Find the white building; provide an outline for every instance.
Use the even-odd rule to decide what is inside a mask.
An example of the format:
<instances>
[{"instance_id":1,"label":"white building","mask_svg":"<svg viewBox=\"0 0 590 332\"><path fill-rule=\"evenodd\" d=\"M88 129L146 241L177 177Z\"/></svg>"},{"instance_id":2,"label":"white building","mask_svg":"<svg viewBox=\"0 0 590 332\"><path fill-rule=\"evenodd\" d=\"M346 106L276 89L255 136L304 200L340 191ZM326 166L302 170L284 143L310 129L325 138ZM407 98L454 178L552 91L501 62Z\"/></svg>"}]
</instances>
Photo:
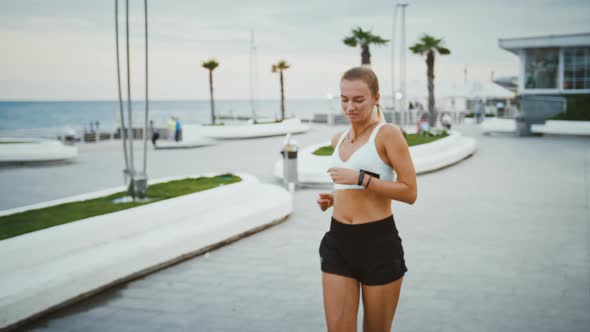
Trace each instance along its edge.
<instances>
[{"instance_id":1,"label":"white building","mask_svg":"<svg viewBox=\"0 0 590 332\"><path fill-rule=\"evenodd\" d=\"M534 37L498 39L500 47L517 55L520 60L520 68L518 80L518 92L520 96L520 114L517 119L519 123L519 135L530 135L531 124L544 124L546 120L552 119L589 121L590 114L590 33L571 34Z\"/></svg>"},{"instance_id":2,"label":"white building","mask_svg":"<svg viewBox=\"0 0 590 332\"><path fill-rule=\"evenodd\" d=\"M516 54L520 59L520 67L518 85L518 90L520 95L533 94L551 95L576 94L590 94L590 33L579 33L577 34L555 35L535 37L499 39L499 47Z\"/></svg>"}]
</instances>

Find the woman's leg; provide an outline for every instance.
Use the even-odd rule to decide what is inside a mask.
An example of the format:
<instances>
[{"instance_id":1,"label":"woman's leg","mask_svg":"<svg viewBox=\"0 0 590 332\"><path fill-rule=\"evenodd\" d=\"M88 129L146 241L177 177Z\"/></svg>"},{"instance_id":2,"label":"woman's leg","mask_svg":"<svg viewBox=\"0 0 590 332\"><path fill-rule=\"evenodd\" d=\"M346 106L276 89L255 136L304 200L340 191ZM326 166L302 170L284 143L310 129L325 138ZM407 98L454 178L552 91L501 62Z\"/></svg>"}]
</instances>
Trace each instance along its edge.
<instances>
[{"instance_id":1,"label":"woman's leg","mask_svg":"<svg viewBox=\"0 0 590 332\"><path fill-rule=\"evenodd\" d=\"M356 279L328 273L322 272L323 295L325 315L328 328L328 331L340 332L357 331L357 320L360 292L359 283Z\"/></svg>"},{"instance_id":2,"label":"woman's leg","mask_svg":"<svg viewBox=\"0 0 590 332\"><path fill-rule=\"evenodd\" d=\"M391 328L400 295L400 291L403 277L386 285L370 286L362 285L362 294L364 311L363 324L363 332L389 332Z\"/></svg>"}]
</instances>

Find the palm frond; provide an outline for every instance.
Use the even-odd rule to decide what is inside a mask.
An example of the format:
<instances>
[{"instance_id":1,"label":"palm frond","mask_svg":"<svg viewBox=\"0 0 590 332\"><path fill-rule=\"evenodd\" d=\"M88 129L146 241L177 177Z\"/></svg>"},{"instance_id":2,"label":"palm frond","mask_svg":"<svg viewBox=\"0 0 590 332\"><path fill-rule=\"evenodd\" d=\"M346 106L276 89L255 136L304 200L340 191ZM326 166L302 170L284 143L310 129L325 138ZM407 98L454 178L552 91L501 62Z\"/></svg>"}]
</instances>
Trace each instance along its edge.
<instances>
[{"instance_id":1,"label":"palm frond","mask_svg":"<svg viewBox=\"0 0 590 332\"><path fill-rule=\"evenodd\" d=\"M213 70L219 66L219 62L217 60L213 59L210 59L206 61L202 61L201 66L209 70Z\"/></svg>"},{"instance_id":2,"label":"palm frond","mask_svg":"<svg viewBox=\"0 0 590 332\"><path fill-rule=\"evenodd\" d=\"M444 55L450 54L450 50L447 48L442 46L443 38L438 39L434 37L427 34L423 34L423 35L419 40L420 42L415 44L409 48L413 53L421 55L430 51L437 51L439 54Z\"/></svg>"},{"instance_id":3,"label":"palm frond","mask_svg":"<svg viewBox=\"0 0 590 332\"><path fill-rule=\"evenodd\" d=\"M443 55L447 55L451 53L449 49L444 47L438 47L437 50L439 54Z\"/></svg>"},{"instance_id":4,"label":"palm frond","mask_svg":"<svg viewBox=\"0 0 590 332\"><path fill-rule=\"evenodd\" d=\"M424 45L416 43L418 44L415 44L409 48L414 54L418 54L421 55L425 53Z\"/></svg>"},{"instance_id":5,"label":"palm frond","mask_svg":"<svg viewBox=\"0 0 590 332\"><path fill-rule=\"evenodd\" d=\"M290 66L285 60L279 60L277 63L272 65L272 71L273 73L278 71L281 70L285 70L291 67Z\"/></svg>"},{"instance_id":6,"label":"palm frond","mask_svg":"<svg viewBox=\"0 0 590 332\"><path fill-rule=\"evenodd\" d=\"M352 47L356 47L358 45L357 40L354 36L344 37L343 42L344 44Z\"/></svg>"},{"instance_id":7,"label":"palm frond","mask_svg":"<svg viewBox=\"0 0 590 332\"><path fill-rule=\"evenodd\" d=\"M386 43L390 41L386 39L384 39L382 37L375 35L371 35L370 42L377 45L381 45Z\"/></svg>"},{"instance_id":8,"label":"palm frond","mask_svg":"<svg viewBox=\"0 0 590 332\"><path fill-rule=\"evenodd\" d=\"M354 47L358 46L359 44L362 46L366 46L372 44L381 45L386 43L390 41L374 34L369 30L364 30L359 27L355 27L357 28L352 29L352 35L348 36L343 39L343 43L349 46Z\"/></svg>"},{"instance_id":9,"label":"palm frond","mask_svg":"<svg viewBox=\"0 0 590 332\"><path fill-rule=\"evenodd\" d=\"M357 28L352 30L353 36L354 36L358 39L364 40L370 38L370 31L367 30L367 31L362 30L362 28L358 27Z\"/></svg>"}]
</instances>

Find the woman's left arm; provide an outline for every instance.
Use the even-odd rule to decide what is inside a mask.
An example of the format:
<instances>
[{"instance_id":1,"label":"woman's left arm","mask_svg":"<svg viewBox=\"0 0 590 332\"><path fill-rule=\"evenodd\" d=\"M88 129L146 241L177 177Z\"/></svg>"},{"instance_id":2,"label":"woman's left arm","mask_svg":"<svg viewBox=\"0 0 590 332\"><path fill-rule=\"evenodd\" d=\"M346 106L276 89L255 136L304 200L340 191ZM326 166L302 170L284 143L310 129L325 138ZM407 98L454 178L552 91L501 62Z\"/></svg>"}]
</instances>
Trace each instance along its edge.
<instances>
[{"instance_id":1,"label":"woman's left arm","mask_svg":"<svg viewBox=\"0 0 590 332\"><path fill-rule=\"evenodd\" d=\"M370 190L394 200L401 201L412 205L417 199L417 185L415 169L409 150L407 143L400 128L394 125L389 124L382 127L387 158L397 174L397 182L386 181L373 177L369 180L368 176L365 176L363 183L367 190Z\"/></svg>"}]
</instances>

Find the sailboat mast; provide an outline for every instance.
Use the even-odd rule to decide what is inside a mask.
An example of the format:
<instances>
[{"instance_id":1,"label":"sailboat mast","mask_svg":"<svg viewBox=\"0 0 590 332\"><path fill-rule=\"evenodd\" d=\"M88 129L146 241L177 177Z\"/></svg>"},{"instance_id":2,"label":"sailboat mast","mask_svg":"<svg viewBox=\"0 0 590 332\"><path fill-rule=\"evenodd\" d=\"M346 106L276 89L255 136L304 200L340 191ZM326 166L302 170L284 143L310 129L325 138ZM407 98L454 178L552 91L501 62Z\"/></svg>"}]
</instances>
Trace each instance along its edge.
<instances>
[{"instance_id":1,"label":"sailboat mast","mask_svg":"<svg viewBox=\"0 0 590 332\"><path fill-rule=\"evenodd\" d=\"M256 48L254 38L254 32L252 28L250 36L250 103L252 115L252 121L256 121L255 98L256 66Z\"/></svg>"}]
</instances>

